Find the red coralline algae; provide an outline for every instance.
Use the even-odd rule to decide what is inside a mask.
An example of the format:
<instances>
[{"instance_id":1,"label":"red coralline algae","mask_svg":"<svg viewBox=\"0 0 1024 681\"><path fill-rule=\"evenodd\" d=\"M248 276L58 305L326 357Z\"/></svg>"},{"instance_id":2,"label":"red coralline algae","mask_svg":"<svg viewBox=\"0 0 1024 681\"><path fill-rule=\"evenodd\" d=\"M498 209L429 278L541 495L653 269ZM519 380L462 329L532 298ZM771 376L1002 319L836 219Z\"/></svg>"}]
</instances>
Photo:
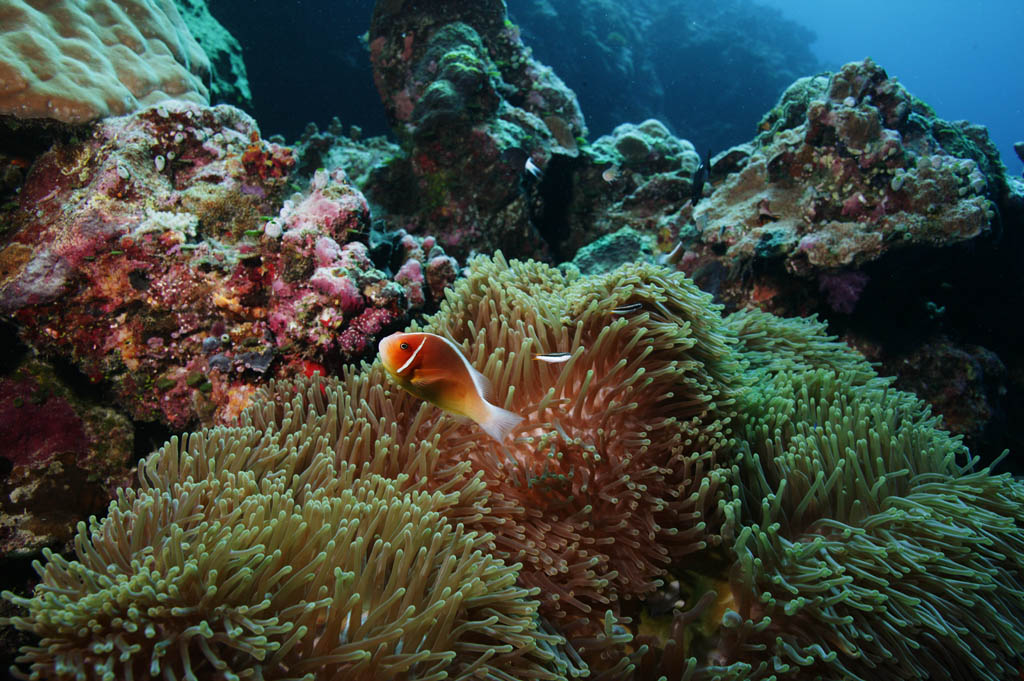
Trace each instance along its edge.
<instances>
[{"instance_id":1,"label":"red coralline algae","mask_svg":"<svg viewBox=\"0 0 1024 681\"><path fill-rule=\"evenodd\" d=\"M24 339L41 350L69 360L93 380L110 385L120 404L135 418L160 421L179 429L200 422L226 422L244 406L238 401L268 376L293 374L304 360L335 368L372 350L379 334L408 320L409 313L439 300L442 290L405 278L400 284L375 265L365 244L370 234L369 205L342 170L316 172L306 189L288 196L292 158L290 150L261 140L252 120L238 109L169 102L129 116L103 120L80 142L58 146L41 156L30 171L0 251L0 308L16 320ZM434 243L424 252L422 237L408 237L405 260L447 257Z\"/></svg>"},{"instance_id":2,"label":"red coralline algae","mask_svg":"<svg viewBox=\"0 0 1024 681\"><path fill-rule=\"evenodd\" d=\"M395 280L404 286L412 304L422 304L425 299L423 290L424 278L421 264L416 260L410 260L404 263L395 276Z\"/></svg>"},{"instance_id":3,"label":"red coralline algae","mask_svg":"<svg viewBox=\"0 0 1024 681\"><path fill-rule=\"evenodd\" d=\"M425 277L430 293L431 299L438 300L443 296L444 289L452 285L458 275L458 263L454 258L444 255L434 255L429 261L426 268Z\"/></svg>"},{"instance_id":4,"label":"red coralline algae","mask_svg":"<svg viewBox=\"0 0 1024 681\"><path fill-rule=\"evenodd\" d=\"M0 556L30 555L45 547L63 548L71 536L76 522L89 515L101 513L114 489L129 482L133 430L127 420L110 409L86 402L61 383L52 367L37 359L26 359L11 373L0 379L0 431L5 435L0 457L6 473L0 478Z\"/></svg>"},{"instance_id":5,"label":"red coralline algae","mask_svg":"<svg viewBox=\"0 0 1024 681\"><path fill-rule=\"evenodd\" d=\"M249 145L243 153L241 159L247 174L263 180L286 177L296 163L289 148L273 143L266 142L261 139L258 132L254 131L251 135ZM247 192L247 185L243 187L243 192Z\"/></svg>"},{"instance_id":6,"label":"red coralline algae","mask_svg":"<svg viewBox=\"0 0 1024 681\"><path fill-rule=\"evenodd\" d=\"M355 318L351 322L340 334L337 341L341 351L354 356L363 355L375 349L377 341L383 336L386 329L392 329L397 327L401 320L399 316L383 308L368 308Z\"/></svg>"},{"instance_id":7,"label":"red coralline algae","mask_svg":"<svg viewBox=\"0 0 1024 681\"><path fill-rule=\"evenodd\" d=\"M4 380L0 385L0 428L4 433L4 451L2 456L15 466L46 466L59 453L83 454L88 448L88 443L80 418L66 401L58 398L28 377Z\"/></svg>"}]
</instances>

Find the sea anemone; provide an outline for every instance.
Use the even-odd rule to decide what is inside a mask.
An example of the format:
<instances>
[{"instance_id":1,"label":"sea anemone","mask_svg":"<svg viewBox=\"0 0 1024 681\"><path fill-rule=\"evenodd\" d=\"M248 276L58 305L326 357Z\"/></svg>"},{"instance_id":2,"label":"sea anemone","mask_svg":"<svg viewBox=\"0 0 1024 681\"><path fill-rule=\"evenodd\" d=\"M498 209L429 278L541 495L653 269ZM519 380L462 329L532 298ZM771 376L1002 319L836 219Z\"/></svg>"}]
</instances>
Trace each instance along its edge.
<instances>
[{"instance_id":1,"label":"sea anemone","mask_svg":"<svg viewBox=\"0 0 1024 681\"><path fill-rule=\"evenodd\" d=\"M525 419L501 446L473 424L465 424L393 387L375 409L390 423L398 423L398 438L436 445L447 465L470 460L491 492L479 529L495 533L495 554L509 562L522 563L520 583L541 589L542 612L584 653L612 645L625 600L641 598L658 587L668 565L719 541L718 529L727 514L721 500L728 470L719 468L719 452L729 445L736 359L722 332L718 308L683 275L645 264L628 265L602 277L581 278L538 263L506 262L500 257L474 259L469 277L458 283L425 329L451 338L495 385L495 402ZM571 352L570 361L553 365L535 361L535 353ZM373 385L386 381L376 364L366 375Z\"/></svg>"},{"instance_id":2,"label":"sea anemone","mask_svg":"<svg viewBox=\"0 0 1024 681\"><path fill-rule=\"evenodd\" d=\"M999 681L1014 673L1017 651L1024 649L1024 486L1005 475L973 470L966 450L914 396L897 391L815 320L787 320L749 310L726 317L682 275L639 263L588 279L534 263L507 263L499 257L476 259L425 329L451 338L495 385L494 402L525 417L504 442L390 384L379 362L348 368L340 379L269 383L234 427L209 429L160 449L140 467L140 488L120 492L107 517L79 527L74 561L49 553L33 598L3 594L28 612L8 621L43 638L20 657L35 678L133 678L151 673L169 678L298 678L680 679L734 681L792 678L875 680L949 678ZM570 353L564 364L538 363L536 353Z\"/></svg>"},{"instance_id":3,"label":"sea anemone","mask_svg":"<svg viewBox=\"0 0 1024 681\"><path fill-rule=\"evenodd\" d=\"M30 665L31 678L127 679L153 677L176 679L421 678L562 679L562 665L550 648L559 639L539 631L535 595L517 583L517 569L486 551L493 538L450 522L446 513L460 500L459 492L407 491L404 476L388 479L336 459L321 424L286 405L275 427L216 428L165 445L140 466L140 488L121 491L104 519L79 524L73 562L48 551L46 566L36 565L42 579L31 599L3 594L29 613L10 622L41 637L40 645L25 649L18 662ZM341 400L333 389L325 389L324 397Z\"/></svg>"},{"instance_id":4,"label":"sea anemone","mask_svg":"<svg viewBox=\"0 0 1024 681\"><path fill-rule=\"evenodd\" d=\"M725 321L736 333L752 382L737 400L746 425L734 478L742 503L736 535L727 537L728 559L682 573L689 610L676 612L670 631L640 667L644 673L677 673L685 678L759 679L804 678L869 680L924 679L1004 679L1016 673L1017 654L1024 644L1020 621L1024 606L1024 487L1008 476L973 470L961 441L938 429L938 420L917 397L892 389L890 380L874 376L866 362L826 335L823 325L812 320L780 320L764 313L741 313Z\"/></svg>"},{"instance_id":5,"label":"sea anemone","mask_svg":"<svg viewBox=\"0 0 1024 681\"><path fill-rule=\"evenodd\" d=\"M735 611L722 621L732 629L723 635L720 654L733 659L765 658L773 674L852 679L1004 679L1016 670L1016 653L1024 647L1019 618L1024 610L1024 490L1008 476L969 471L963 446L937 427L937 421L916 397L890 389L887 379L858 384L853 375L820 370L795 374L780 372L764 392L772 397L751 406L750 451L742 461L749 524L740 531L732 548L737 558L730 575Z\"/></svg>"},{"instance_id":6,"label":"sea anemone","mask_svg":"<svg viewBox=\"0 0 1024 681\"><path fill-rule=\"evenodd\" d=\"M447 510L450 521L494 536L493 553L507 564L519 564L520 585L539 590L542 616L569 640L568 655L579 668L625 669L629 611L659 586L668 566L720 542L720 530L735 503L724 501L730 468L719 466L719 453L731 446L732 392L738 365L711 300L682 275L649 265L631 265L604 276L585 279L538 263L506 262L500 257L474 259L469 276L458 283L424 329L450 337L494 384L494 402L525 417L509 439L500 445L479 428L419 400L389 382L379 362L346 372L336 405L315 395L307 419L330 419L325 429L340 460L392 479L404 474L409 489L460 493L462 498ZM252 422L259 427L281 419L271 405L289 399L278 387L277 397L262 400ZM570 361L554 366L534 360L537 353L572 352Z\"/></svg>"}]
</instances>

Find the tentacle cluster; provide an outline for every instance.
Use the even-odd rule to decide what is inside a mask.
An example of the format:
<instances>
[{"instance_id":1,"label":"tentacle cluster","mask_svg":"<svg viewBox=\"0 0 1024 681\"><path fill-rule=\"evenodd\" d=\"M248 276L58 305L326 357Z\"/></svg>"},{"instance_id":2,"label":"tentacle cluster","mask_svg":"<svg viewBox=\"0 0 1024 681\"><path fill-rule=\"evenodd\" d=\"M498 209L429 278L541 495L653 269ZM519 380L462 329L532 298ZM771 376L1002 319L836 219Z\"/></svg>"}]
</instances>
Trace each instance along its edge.
<instances>
[{"instance_id":1,"label":"tentacle cluster","mask_svg":"<svg viewBox=\"0 0 1024 681\"><path fill-rule=\"evenodd\" d=\"M588 279L533 263L478 258L425 329L450 337L495 386L491 400L525 418L503 442L391 385L378 363L351 368L339 379L271 383L232 427L216 427L167 444L143 462L137 487L120 493L105 518L80 524L74 560L48 553L34 597L4 596L27 611L8 622L41 638L19 658L31 678L331 679L685 679L1007 679L1024 642L1024 486L1004 475L972 471L966 451L913 396L897 391L814 320L783 320L751 310L726 317L683 276L639 263ZM536 353L569 353L561 365L537 362Z\"/></svg>"}]
</instances>

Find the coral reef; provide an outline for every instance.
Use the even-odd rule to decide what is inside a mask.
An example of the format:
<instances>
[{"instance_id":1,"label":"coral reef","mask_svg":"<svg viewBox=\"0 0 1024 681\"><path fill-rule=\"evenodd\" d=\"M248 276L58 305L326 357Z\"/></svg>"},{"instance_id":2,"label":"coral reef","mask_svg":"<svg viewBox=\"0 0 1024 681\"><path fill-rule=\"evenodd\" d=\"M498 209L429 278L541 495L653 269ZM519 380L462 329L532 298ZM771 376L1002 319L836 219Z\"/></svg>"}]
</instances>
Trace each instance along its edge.
<instances>
[{"instance_id":1,"label":"coral reef","mask_svg":"<svg viewBox=\"0 0 1024 681\"><path fill-rule=\"evenodd\" d=\"M1024 386L987 391L988 399L954 403L940 395L964 393L961 373L938 370L939 355L932 356L934 368L905 365L902 360L932 343L958 345L954 353L996 352L1001 363L1010 365L1018 332L1001 311L1018 288L1006 278L1021 250L1017 225L1021 215L995 150L983 128L964 122L945 122L871 61L846 65L839 73L797 80L764 119L755 142L719 154L712 164L713 193L700 203L667 215L653 202L647 210L662 228L650 239L663 251L666 232L678 235L680 244L672 259L729 309L754 306L790 316L821 312L847 340L894 375L928 373L930 386L924 391L954 431L966 435L987 462L1015 442L1004 426L1004 411L1012 407ZM912 377L900 386L923 388Z\"/></svg>"},{"instance_id":2,"label":"coral reef","mask_svg":"<svg viewBox=\"0 0 1024 681\"><path fill-rule=\"evenodd\" d=\"M679 265L728 304L740 306L752 301L765 308L791 314L813 308L819 297L835 311L851 313L867 280L857 272L897 251L914 247L944 247L989 233L994 216L994 203L1004 192L996 151L985 137L965 147L945 132L958 127L939 120L876 65L867 61L848 65L831 77L801 80L764 119L756 147L738 172L732 173L716 186L711 199L692 210L693 224L680 232L685 249ZM741 276L756 266L758 277Z\"/></svg>"},{"instance_id":3,"label":"coral reef","mask_svg":"<svg viewBox=\"0 0 1024 681\"><path fill-rule=\"evenodd\" d=\"M661 121L650 119L637 124L625 123L617 126L614 131L581 148L580 161L572 168L571 191L558 205L553 198L550 209L552 226L545 231L554 252L563 259L569 259L583 247L599 238L627 228L647 236L649 248L663 253L673 249L672 235L676 232L680 213L689 207L692 193L692 179L702 160L691 143L673 136Z\"/></svg>"},{"instance_id":4,"label":"coral reef","mask_svg":"<svg viewBox=\"0 0 1024 681\"><path fill-rule=\"evenodd\" d=\"M347 135L340 119L335 116L325 130L321 131L315 123L309 123L295 144L294 149L297 160L296 171L305 176L311 176L316 169L321 168L332 171L340 167L357 187L365 193L371 189L374 175L402 154L400 147L382 136L363 138L361 130L356 126L350 126Z\"/></svg>"},{"instance_id":5,"label":"coral reef","mask_svg":"<svg viewBox=\"0 0 1024 681\"><path fill-rule=\"evenodd\" d=\"M746 112L711 121L741 96L746 110L811 65L769 25L738 20L748 0L696 6L693 0L517 4L536 35L579 31L587 41L564 40L550 54L581 48L564 74L601 83L606 135L590 143L575 93L527 49L502 0L378 1L363 41L396 143L362 134L363 118L308 125L293 149L234 106L206 106L209 96L247 102L240 51L197 0L52 2L14 0L0 45L0 315L0 344L16 349L0 360L0 556L0 654L22 649L14 674L23 678L354 678L749 681L955 679L1001 681L1019 674L1024 640L1024 484L993 466L1024 467L998 451L1024 442L1012 426L1024 418L1024 334L1013 312L1024 293L1024 182L1007 176L982 126L942 120L870 60L796 81L761 120L754 140L716 155L705 183L700 159L736 132ZM449 337L493 383L492 401L524 418L503 442L394 386L371 356L383 334L409 326ZM354 0L330 28L338 35L368 2ZM606 92L611 72L646 85ZM562 265L481 256L497 249ZM173 429L197 431L172 440L130 469ZM260 59L283 60L284 32ZM356 85L341 79L337 92L357 106Z\"/></svg>"},{"instance_id":6,"label":"coral reef","mask_svg":"<svg viewBox=\"0 0 1024 681\"><path fill-rule=\"evenodd\" d=\"M625 262L654 262L654 255L647 236L628 227L624 227L616 232L606 235L579 249L570 264L575 267L583 274L602 274L613 270Z\"/></svg>"},{"instance_id":7,"label":"coral reef","mask_svg":"<svg viewBox=\"0 0 1024 681\"><path fill-rule=\"evenodd\" d=\"M538 177L555 156L571 159L578 154L577 141L586 131L574 94L547 68L532 60L512 24L505 19L504 2L449 2L436 6L402 6L400 14L392 3L377 3L369 35L374 76L389 119L407 155L393 160L367 190L369 198L387 210L390 224L417 233L436 234L447 251L458 257L477 251L492 251L499 247L521 256L547 257L547 251L535 217Z\"/></svg>"},{"instance_id":8,"label":"coral reef","mask_svg":"<svg viewBox=\"0 0 1024 681\"><path fill-rule=\"evenodd\" d=\"M129 116L104 120L83 140L57 145L34 162L12 212L0 256L0 308L20 325L23 337L40 351L70 360L93 381L111 385L120 405L135 419L160 421L176 428L234 418L265 376L334 367L365 355L387 329L407 322L409 311L430 307L457 274L457 266L432 239L397 236L389 253L398 281L376 266L369 253L370 229L367 202L341 170L316 172L308 186L286 199L294 160L290 149L262 140L251 118L229 106L206 108L179 102L168 102Z\"/></svg>"},{"instance_id":9,"label":"coral reef","mask_svg":"<svg viewBox=\"0 0 1024 681\"><path fill-rule=\"evenodd\" d=\"M211 64L188 30L172 0L103 0L44 2L37 0L12 0L4 7L4 30L0 38L0 113L22 118L49 118L69 123L81 123L109 115L124 114L168 98L176 98L204 104L210 100L206 84Z\"/></svg>"},{"instance_id":10,"label":"coral reef","mask_svg":"<svg viewBox=\"0 0 1024 681\"><path fill-rule=\"evenodd\" d=\"M80 525L74 561L49 553L34 597L3 596L25 610L6 622L44 638L25 649L20 663L44 676L51 670L151 673L206 679L256 665L263 678L312 674L397 678L403 674L513 679L879 679L967 678L1000 681L1015 672L1024 636L1024 486L1008 476L970 470L963 445L940 429L921 401L896 389L815 320L785 320L755 309L726 316L681 273L639 263L590 278L481 256L425 328L450 336L494 383L497 402L525 417L506 444L387 383L379 363L350 368L338 381L270 382L231 428L220 426L168 444L145 460L137 489L121 491L107 518ZM572 352L562 366L536 363L537 352Z\"/></svg>"}]
</instances>

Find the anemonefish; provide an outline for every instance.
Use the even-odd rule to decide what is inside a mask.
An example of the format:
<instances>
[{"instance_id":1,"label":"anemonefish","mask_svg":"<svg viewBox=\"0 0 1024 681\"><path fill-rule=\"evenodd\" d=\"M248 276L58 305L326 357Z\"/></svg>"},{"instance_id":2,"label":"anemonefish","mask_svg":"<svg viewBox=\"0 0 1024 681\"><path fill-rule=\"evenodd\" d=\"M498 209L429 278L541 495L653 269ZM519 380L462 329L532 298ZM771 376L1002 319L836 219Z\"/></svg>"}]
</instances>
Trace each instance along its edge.
<instances>
[{"instance_id":1,"label":"anemonefish","mask_svg":"<svg viewBox=\"0 0 1024 681\"><path fill-rule=\"evenodd\" d=\"M634 302L617 307L612 309L612 313L618 315L623 315L638 311L643 308L643 303L639 302Z\"/></svg>"},{"instance_id":2,"label":"anemonefish","mask_svg":"<svg viewBox=\"0 0 1024 681\"><path fill-rule=\"evenodd\" d=\"M568 361L572 357L572 353L566 352L557 352L559 353L537 354L533 355L535 360L550 363L563 363Z\"/></svg>"},{"instance_id":3,"label":"anemonefish","mask_svg":"<svg viewBox=\"0 0 1024 681\"><path fill-rule=\"evenodd\" d=\"M419 332L415 333L394 333L379 342L379 353L383 367L395 383L410 393L449 412L468 417L477 423L490 435L501 443L508 434L523 418L487 401L491 388L489 380L473 367L455 344L446 338L431 333Z\"/></svg>"}]
</instances>

